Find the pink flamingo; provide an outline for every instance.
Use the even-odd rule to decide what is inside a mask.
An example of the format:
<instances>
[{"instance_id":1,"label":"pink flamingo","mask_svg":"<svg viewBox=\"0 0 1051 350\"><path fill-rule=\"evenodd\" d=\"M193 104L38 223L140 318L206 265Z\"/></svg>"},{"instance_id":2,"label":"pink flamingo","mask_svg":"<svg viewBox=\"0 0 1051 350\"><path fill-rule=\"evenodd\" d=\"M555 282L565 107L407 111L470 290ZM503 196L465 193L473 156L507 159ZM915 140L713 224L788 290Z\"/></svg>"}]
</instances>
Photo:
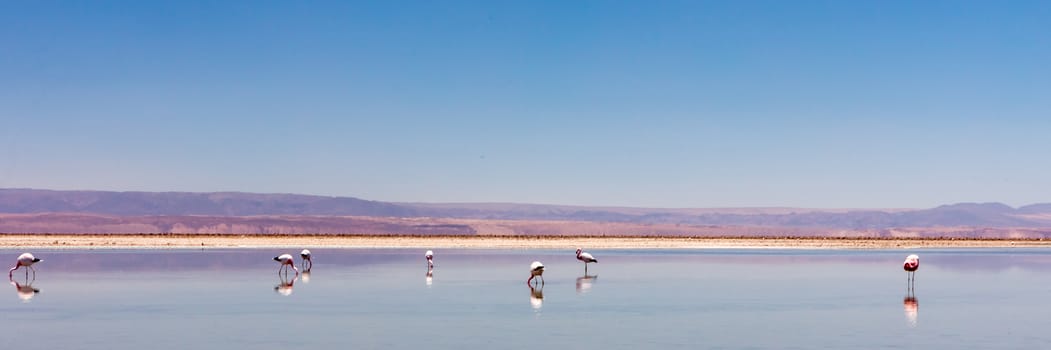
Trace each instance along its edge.
<instances>
[{"instance_id":1,"label":"pink flamingo","mask_svg":"<svg viewBox=\"0 0 1051 350\"><path fill-rule=\"evenodd\" d=\"M430 249L425 252L425 258L427 262L428 266L429 269L434 267L433 258L433 253Z\"/></svg>"},{"instance_id":2,"label":"pink flamingo","mask_svg":"<svg viewBox=\"0 0 1051 350\"><path fill-rule=\"evenodd\" d=\"M544 271L544 266L540 261L535 261L530 264L531 277L527 280L527 284L532 285L532 280L539 275L541 286L544 282L542 275Z\"/></svg>"},{"instance_id":3,"label":"pink flamingo","mask_svg":"<svg viewBox=\"0 0 1051 350\"><path fill-rule=\"evenodd\" d=\"M577 260L582 261L585 265L585 275L587 275L587 267L589 263L596 263L598 262L590 253L584 252L581 247L576 250L576 256Z\"/></svg>"},{"instance_id":4,"label":"pink flamingo","mask_svg":"<svg viewBox=\"0 0 1051 350\"><path fill-rule=\"evenodd\" d=\"M293 257L289 254L283 254L278 256L273 258L273 259L281 264L281 267L278 272L279 274L283 271L287 272L287 267L291 267L295 272L298 277L299 271L297 267L295 266Z\"/></svg>"},{"instance_id":5,"label":"pink flamingo","mask_svg":"<svg viewBox=\"0 0 1051 350\"><path fill-rule=\"evenodd\" d=\"M913 254L906 257L906 258L903 264L903 267L907 274L910 287L914 284L915 280L915 271L917 271L919 267L919 260L918 255Z\"/></svg>"},{"instance_id":6,"label":"pink flamingo","mask_svg":"<svg viewBox=\"0 0 1051 350\"><path fill-rule=\"evenodd\" d=\"M22 254L17 258L15 266L9 270L9 279L11 279L14 271L23 266L26 267L26 277L28 280L28 274L31 269L35 275L35 269L32 265L42 260L38 258L35 258L32 254L27 252Z\"/></svg>"}]
</instances>

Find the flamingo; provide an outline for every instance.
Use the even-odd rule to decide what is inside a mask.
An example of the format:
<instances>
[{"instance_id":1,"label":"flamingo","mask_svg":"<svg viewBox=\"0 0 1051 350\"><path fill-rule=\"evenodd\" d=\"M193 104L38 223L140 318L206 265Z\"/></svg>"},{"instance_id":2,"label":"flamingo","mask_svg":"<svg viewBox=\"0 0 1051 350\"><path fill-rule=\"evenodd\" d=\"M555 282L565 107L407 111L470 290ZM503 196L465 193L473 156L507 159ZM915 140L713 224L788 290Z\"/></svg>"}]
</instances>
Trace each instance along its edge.
<instances>
[{"instance_id":1,"label":"flamingo","mask_svg":"<svg viewBox=\"0 0 1051 350\"><path fill-rule=\"evenodd\" d=\"M433 268L428 268L428 269L425 276L425 282L428 287L432 286L433 280Z\"/></svg>"},{"instance_id":2,"label":"flamingo","mask_svg":"<svg viewBox=\"0 0 1051 350\"><path fill-rule=\"evenodd\" d=\"M279 274L283 271L287 272L287 267L291 266L291 268L295 271L297 276L299 275L299 271L294 264L294 260L291 254L283 254L273 258L274 261L278 261L281 265L281 266L278 272Z\"/></svg>"},{"instance_id":3,"label":"flamingo","mask_svg":"<svg viewBox=\"0 0 1051 350\"><path fill-rule=\"evenodd\" d=\"M312 258L311 252L307 249L303 249L300 254L300 255L303 260L302 264L303 266L305 271L309 271L312 267Z\"/></svg>"},{"instance_id":4,"label":"flamingo","mask_svg":"<svg viewBox=\"0 0 1051 350\"><path fill-rule=\"evenodd\" d=\"M429 269L434 267L433 258L433 253L430 249L425 252L425 258L427 262L428 266Z\"/></svg>"},{"instance_id":5,"label":"flamingo","mask_svg":"<svg viewBox=\"0 0 1051 350\"><path fill-rule=\"evenodd\" d=\"M584 252L581 247L576 250L576 258L581 261L585 264L585 275L587 275L587 264L592 263L596 263L598 262L590 253Z\"/></svg>"},{"instance_id":6,"label":"flamingo","mask_svg":"<svg viewBox=\"0 0 1051 350\"><path fill-rule=\"evenodd\" d=\"M530 264L531 277L527 280L527 284L531 284L531 283L534 278L539 276L541 284L545 283L544 282L542 275L544 271L544 266L540 261L535 261Z\"/></svg>"},{"instance_id":7,"label":"flamingo","mask_svg":"<svg viewBox=\"0 0 1051 350\"><path fill-rule=\"evenodd\" d=\"M32 254L27 252L22 254L17 258L15 266L9 270L9 279L11 279L14 271L23 266L26 267L26 277L28 280L28 274L31 269L35 277L35 269L32 265L42 260L38 258L35 258Z\"/></svg>"},{"instance_id":8,"label":"flamingo","mask_svg":"<svg viewBox=\"0 0 1051 350\"><path fill-rule=\"evenodd\" d=\"M919 259L918 255L914 254L907 256L903 264L903 268L907 273L910 289L911 289L914 284L915 280L915 271L917 271L919 267Z\"/></svg>"}]
</instances>

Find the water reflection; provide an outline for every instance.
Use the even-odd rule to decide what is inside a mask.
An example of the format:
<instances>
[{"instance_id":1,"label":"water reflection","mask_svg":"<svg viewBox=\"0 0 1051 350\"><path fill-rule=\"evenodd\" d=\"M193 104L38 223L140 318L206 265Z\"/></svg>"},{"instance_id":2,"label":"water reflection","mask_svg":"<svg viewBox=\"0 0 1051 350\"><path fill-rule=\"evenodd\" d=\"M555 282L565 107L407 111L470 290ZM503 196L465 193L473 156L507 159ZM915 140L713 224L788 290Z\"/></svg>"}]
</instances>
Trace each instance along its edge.
<instances>
[{"instance_id":1,"label":"water reflection","mask_svg":"<svg viewBox=\"0 0 1051 350\"><path fill-rule=\"evenodd\" d=\"M311 271L308 269L301 273L302 282L305 284L309 283L311 278Z\"/></svg>"},{"instance_id":2,"label":"water reflection","mask_svg":"<svg viewBox=\"0 0 1051 350\"><path fill-rule=\"evenodd\" d=\"M27 280L23 283L14 280L10 280L11 285L15 286L18 298L24 302L29 302L35 295L35 294L40 292L40 290L32 286L33 280Z\"/></svg>"},{"instance_id":3,"label":"water reflection","mask_svg":"<svg viewBox=\"0 0 1051 350\"><path fill-rule=\"evenodd\" d=\"M530 289L530 304L533 309L537 310L541 309L543 302L543 286L538 286L540 287L534 288L531 284Z\"/></svg>"},{"instance_id":4,"label":"water reflection","mask_svg":"<svg viewBox=\"0 0 1051 350\"><path fill-rule=\"evenodd\" d=\"M296 276L290 279L291 280L287 279L287 275L280 275L280 280L279 284L274 287L275 292L284 296L288 296L292 294L293 290L294 284L298 276Z\"/></svg>"},{"instance_id":5,"label":"water reflection","mask_svg":"<svg viewBox=\"0 0 1051 350\"><path fill-rule=\"evenodd\" d=\"M910 294L904 298L903 304L904 306L904 311L907 323L908 326L914 328L917 326L918 312L918 300L915 296Z\"/></svg>"},{"instance_id":6,"label":"water reflection","mask_svg":"<svg viewBox=\"0 0 1051 350\"><path fill-rule=\"evenodd\" d=\"M576 290L578 294L582 294L587 293L591 289L593 284L597 279L598 275L585 275L576 279Z\"/></svg>"},{"instance_id":7,"label":"water reflection","mask_svg":"<svg viewBox=\"0 0 1051 350\"><path fill-rule=\"evenodd\" d=\"M433 280L433 267L429 267L427 271L425 277L425 282L428 287L432 286Z\"/></svg>"}]
</instances>

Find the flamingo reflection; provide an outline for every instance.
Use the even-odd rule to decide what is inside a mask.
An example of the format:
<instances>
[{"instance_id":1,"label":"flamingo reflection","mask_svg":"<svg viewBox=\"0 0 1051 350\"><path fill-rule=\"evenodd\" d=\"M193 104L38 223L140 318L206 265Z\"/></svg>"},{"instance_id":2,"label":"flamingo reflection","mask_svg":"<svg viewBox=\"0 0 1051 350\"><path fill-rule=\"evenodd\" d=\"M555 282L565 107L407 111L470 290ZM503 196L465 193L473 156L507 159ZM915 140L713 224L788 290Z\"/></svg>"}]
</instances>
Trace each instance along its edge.
<instances>
[{"instance_id":1,"label":"flamingo reflection","mask_svg":"<svg viewBox=\"0 0 1051 350\"><path fill-rule=\"evenodd\" d=\"M427 286L429 287L432 285L433 281L433 267L427 270L425 277L425 281Z\"/></svg>"},{"instance_id":2,"label":"flamingo reflection","mask_svg":"<svg viewBox=\"0 0 1051 350\"><path fill-rule=\"evenodd\" d=\"M10 284L16 288L16 292L19 298L24 302L29 302L35 295L35 294L40 292L40 290L32 286L32 280L28 280L23 283L14 280L10 280Z\"/></svg>"},{"instance_id":3,"label":"flamingo reflection","mask_svg":"<svg viewBox=\"0 0 1051 350\"><path fill-rule=\"evenodd\" d=\"M530 304L533 309L538 310L542 307L543 301L543 287L541 286L535 288L530 284Z\"/></svg>"},{"instance_id":4,"label":"flamingo reflection","mask_svg":"<svg viewBox=\"0 0 1051 350\"><path fill-rule=\"evenodd\" d=\"M903 302L904 310L908 326L913 328L917 326L918 310L918 300L913 293L905 297Z\"/></svg>"},{"instance_id":5,"label":"flamingo reflection","mask_svg":"<svg viewBox=\"0 0 1051 350\"><path fill-rule=\"evenodd\" d=\"M593 284L597 279L598 275L585 275L576 279L576 290L578 294L582 294L587 293L591 289Z\"/></svg>"},{"instance_id":6,"label":"flamingo reflection","mask_svg":"<svg viewBox=\"0 0 1051 350\"><path fill-rule=\"evenodd\" d=\"M288 296L292 294L295 281L299 277L297 275L291 279L287 279L287 274L283 275L280 275L280 282L274 288L275 292L284 296Z\"/></svg>"},{"instance_id":7,"label":"flamingo reflection","mask_svg":"<svg viewBox=\"0 0 1051 350\"><path fill-rule=\"evenodd\" d=\"M301 273L301 278L304 284L305 283L309 283L311 278L311 272L310 270L306 270Z\"/></svg>"}]
</instances>

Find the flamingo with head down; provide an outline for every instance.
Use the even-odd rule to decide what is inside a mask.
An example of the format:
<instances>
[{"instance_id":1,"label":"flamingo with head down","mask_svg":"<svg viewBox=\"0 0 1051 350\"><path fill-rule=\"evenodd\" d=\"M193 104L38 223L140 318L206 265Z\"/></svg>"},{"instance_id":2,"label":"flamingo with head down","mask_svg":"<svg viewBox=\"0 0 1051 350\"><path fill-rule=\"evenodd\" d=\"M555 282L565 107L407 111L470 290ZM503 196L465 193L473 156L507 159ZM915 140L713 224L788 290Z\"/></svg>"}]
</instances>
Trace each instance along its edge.
<instances>
[{"instance_id":1,"label":"flamingo with head down","mask_svg":"<svg viewBox=\"0 0 1051 350\"><path fill-rule=\"evenodd\" d=\"M289 254L283 254L273 258L273 260L279 262L281 265L278 272L279 275L283 271L287 274L287 268L290 267L294 270L297 276L299 275L299 269L295 266L293 257Z\"/></svg>"},{"instance_id":2,"label":"flamingo with head down","mask_svg":"<svg viewBox=\"0 0 1051 350\"><path fill-rule=\"evenodd\" d=\"M28 274L31 269L35 277L35 268L32 267L32 265L42 260L34 257L33 254L27 252L22 254L17 258L16 263L9 271L9 279L12 278L14 271L21 267L26 267L26 276L28 279Z\"/></svg>"},{"instance_id":3,"label":"flamingo with head down","mask_svg":"<svg viewBox=\"0 0 1051 350\"><path fill-rule=\"evenodd\" d=\"M538 261L533 261L530 266L531 277L527 280L527 284L531 285L534 278L540 276L540 284L543 284L544 282L542 275L544 271L544 265Z\"/></svg>"},{"instance_id":4,"label":"flamingo with head down","mask_svg":"<svg viewBox=\"0 0 1051 350\"><path fill-rule=\"evenodd\" d=\"M903 268L907 273L909 280L910 285L915 282L915 273L919 267L919 260L918 255L913 254L907 256L903 264Z\"/></svg>"},{"instance_id":5,"label":"flamingo with head down","mask_svg":"<svg viewBox=\"0 0 1051 350\"><path fill-rule=\"evenodd\" d=\"M312 267L312 256L311 252L307 249L303 249L300 254L300 255L302 259L302 264L304 268L305 271L309 271Z\"/></svg>"}]
</instances>

